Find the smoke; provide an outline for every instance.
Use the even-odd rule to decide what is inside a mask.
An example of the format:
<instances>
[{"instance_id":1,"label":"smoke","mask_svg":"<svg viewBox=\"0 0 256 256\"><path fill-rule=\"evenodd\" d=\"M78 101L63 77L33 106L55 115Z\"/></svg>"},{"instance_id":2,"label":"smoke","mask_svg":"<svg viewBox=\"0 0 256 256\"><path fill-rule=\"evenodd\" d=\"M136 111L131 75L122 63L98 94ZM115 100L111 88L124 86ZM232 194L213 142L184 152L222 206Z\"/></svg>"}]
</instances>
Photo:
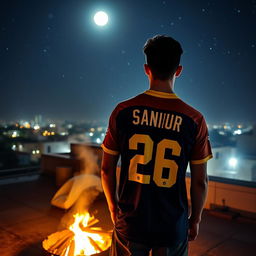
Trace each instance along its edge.
<instances>
[{"instance_id":1,"label":"smoke","mask_svg":"<svg viewBox=\"0 0 256 256\"><path fill-rule=\"evenodd\" d=\"M77 157L80 161L82 165L81 167L80 174L91 174L98 175L99 177L100 171L100 167L98 161L98 157L96 153L91 149L90 148L83 145L83 146L78 147L77 150L76 155L77 153Z\"/></svg>"},{"instance_id":2,"label":"smoke","mask_svg":"<svg viewBox=\"0 0 256 256\"><path fill-rule=\"evenodd\" d=\"M100 174L100 166L98 157L96 153L90 148L83 145L81 145L76 148L76 156L80 161L80 172L75 174L75 177L71 178L73 182L71 186L70 191L81 191L78 196L76 200L69 210L65 213L60 222L59 229L60 230L67 228L74 222L74 214L78 213L82 214L89 211L91 206L100 193L104 191L103 190L101 185ZM79 193L73 193L77 195Z\"/></svg>"}]
</instances>

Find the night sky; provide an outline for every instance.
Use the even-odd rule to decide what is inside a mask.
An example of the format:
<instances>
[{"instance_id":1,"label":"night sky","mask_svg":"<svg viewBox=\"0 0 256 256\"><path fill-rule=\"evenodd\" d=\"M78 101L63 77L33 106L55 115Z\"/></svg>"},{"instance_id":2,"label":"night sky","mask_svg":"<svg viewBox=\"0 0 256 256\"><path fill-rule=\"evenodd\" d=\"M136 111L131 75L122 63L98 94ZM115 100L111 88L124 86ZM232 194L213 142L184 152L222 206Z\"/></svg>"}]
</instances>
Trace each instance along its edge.
<instances>
[{"instance_id":1,"label":"night sky","mask_svg":"<svg viewBox=\"0 0 256 256\"><path fill-rule=\"evenodd\" d=\"M184 67L182 76L176 80L175 91L179 97L203 113L208 123L235 122L256 122L255 85L256 63L256 0L224 1L180 1L156 1L142 0L138 1L118 0L114 1L48 0L41 1L31 0L0 1L0 83L1 87L0 110L0 120L32 119L36 114L42 114L44 118L59 120L98 120L107 121L110 113L117 103L148 89L148 80L143 70L144 58L142 47L147 39L157 34L165 34L173 37L181 42L184 52L181 63ZM104 27L98 27L93 21L94 13L99 10L105 10L109 16L109 24Z\"/></svg>"}]
</instances>

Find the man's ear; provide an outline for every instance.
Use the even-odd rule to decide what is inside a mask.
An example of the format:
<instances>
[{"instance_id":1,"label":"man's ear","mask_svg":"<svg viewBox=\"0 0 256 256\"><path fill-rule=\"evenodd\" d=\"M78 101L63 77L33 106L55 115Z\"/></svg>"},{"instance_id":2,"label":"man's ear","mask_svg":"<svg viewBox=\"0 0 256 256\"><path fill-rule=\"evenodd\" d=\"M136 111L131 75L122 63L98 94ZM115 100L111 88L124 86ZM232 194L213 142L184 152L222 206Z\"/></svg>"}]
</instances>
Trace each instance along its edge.
<instances>
[{"instance_id":1,"label":"man's ear","mask_svg":"<svg viewBox=\"0 0 256 256\"><path fill-rule=\"evenodd\" d=\"M144 64L144 70L147 76L148 75L149 76L151 72L149 67L148 64Z\"/></svg>"},{"instance_id":2,"label":"man's ear","mask_svg":"<svg viewBox=\"0 0 256 256\"><path fill-rule=\"evenodd\" d=\"M179 65L175 73L175 77L179 77L183 69L183 66Z\"/></svg>"}]
</instances>

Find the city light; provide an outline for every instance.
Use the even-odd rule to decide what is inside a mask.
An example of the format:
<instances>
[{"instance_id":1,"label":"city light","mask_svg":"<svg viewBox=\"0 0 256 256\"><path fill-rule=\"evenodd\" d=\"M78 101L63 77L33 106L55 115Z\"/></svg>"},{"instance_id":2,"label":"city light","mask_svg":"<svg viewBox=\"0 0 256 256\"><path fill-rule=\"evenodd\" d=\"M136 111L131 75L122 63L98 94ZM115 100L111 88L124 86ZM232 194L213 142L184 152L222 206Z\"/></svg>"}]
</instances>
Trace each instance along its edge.
<instances>
[{"instance_id":1,"label":"city light","mask_svg":"<svg viewBox=\"0 0 256 256\"><path fill-rule=\"evenodd\" d=\"M238 162L237 158L233 157L231 157L228 162L230 167L235 168L236 167Z\"/></svg>"},{"instance_id":2,"label":"city light","mask_svg":"<svg viewBox=\"0 0 256 256\"><path fill-rule=\"evenodd\" d=\"M242 130L240 129L238 129L234 131L233 134L236 135L241 135L242 134Z\"/></svg>"},{"instance_id":3,"label":"city light","mask_svg":"<svg viewBox=\"0 0 256 256\"><path fill-rule=\"evenodd\" d=\"M97 138L96 141L96 143L100 144L101 143L101 139L99 138Z\"/></svg>"},{"instance_id":4,"label":"city light","mask_svg":"<svg viewBox=\"0 0 256 256\"><path fill-rule=\"evenodd\" d=\"M42 135L45 136L49 135L48 134L48 131L46 130L45 130Z\"/></svg>"},{"instance_id":5,"label":"city light","mask_svg":"<svg viewBox=\"0 0 256 256\"><path fill-rule=\"evenodd\" d=\"M17 131L13 131L12 135L11 136L12 138L16 138L18 136Z\"/></svg>"},{"instance_id":6,"label":"city light","mask_svg":"<svg viewBox=\"0 0 256 256\"><path fill-rule=\"evenodd\" d=\"M28 123L30 122L24 122L24 127L28 129L32 128L30 127L32 126Z\"/></svg>"},{"instance_id":7,"label":"city light","mask_svg":"<svg viewBox=\"0 0 256 256\"><path fill-rule=\"evenodd\" d=\"M90 136L92 137L94 134L93 132L90 132L89 135Z\"/></svg>"},{"instance_id":8,"label":"city light","mask_svg":"<svg viewBox=\"0 0 256 256\"><path fill-rule=\"evenodd\" d=\"M55 135L55 132L51 132L46 130L41 134L44 136L48 136Z\"/></svg>"}]
</instances>

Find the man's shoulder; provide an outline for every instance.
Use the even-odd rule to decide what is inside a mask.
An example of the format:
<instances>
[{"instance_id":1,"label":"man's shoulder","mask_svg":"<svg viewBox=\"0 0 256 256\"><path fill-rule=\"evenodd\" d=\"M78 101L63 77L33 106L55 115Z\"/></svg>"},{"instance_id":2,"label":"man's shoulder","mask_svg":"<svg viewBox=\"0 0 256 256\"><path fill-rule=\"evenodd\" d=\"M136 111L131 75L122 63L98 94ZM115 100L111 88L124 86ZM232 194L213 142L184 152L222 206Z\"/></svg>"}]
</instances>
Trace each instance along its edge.
<instances>
[{"instance_id":1,"label":"man's shoulder","mask_svg":"<svg viewBox=\"0 0 256 256\"><path fill-rule=\"evenodd\" d=\"M204 118L202 113L198 110L192 106L181 99L179 97L179 102L181 111L186 115L193 119L196 122L198 122Z\"/></svg>"}]
</instances>

